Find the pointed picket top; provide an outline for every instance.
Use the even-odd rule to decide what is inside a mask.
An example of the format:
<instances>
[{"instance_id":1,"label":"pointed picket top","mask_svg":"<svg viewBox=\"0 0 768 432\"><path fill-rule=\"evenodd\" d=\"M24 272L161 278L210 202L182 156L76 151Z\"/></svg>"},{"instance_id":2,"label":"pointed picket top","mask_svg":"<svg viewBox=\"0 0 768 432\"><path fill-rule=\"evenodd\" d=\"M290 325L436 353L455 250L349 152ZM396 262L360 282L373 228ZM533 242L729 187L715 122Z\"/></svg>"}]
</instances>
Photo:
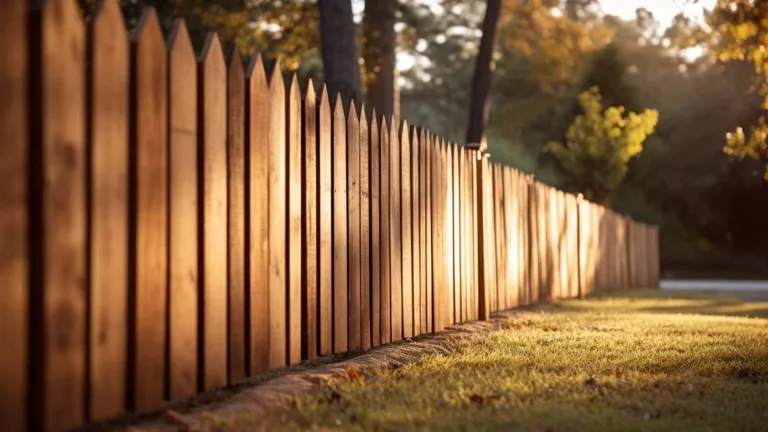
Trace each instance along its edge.
<instances>
[{"instance_id":1,"label":"pointed picket top","mask_svg":"<svg viewBox=\"0 0 768 432\"><path fill-rule=\"evenodd\" d=\"M330 116L330 100L328 95L328 91L327 87L324 82L320 90L318 102L319 103L320 111L319 115L321 116L325 115Z\"/></svg>"},{"instance_id":2,"label":"pointed picket top","mask_svg":"<svg viewBox=\"0 0 768 432\"><path fill-rule=\"evenodd\" d=\"M357 110L355 106L355 103L353 101L349 104L348 119L348 123L351 127L351 125L359 122L358 116L357 114Z\"/></svg>"},{"instance_id":3,"label":"pointed picket top","mask_svg":"<svg viewBox=\"0 0 768 432\"><path fill-rule=\"evenodd\" d=\"M401 145L406 145L402 143L408 143L409 137L409 129L407 121L403 119L399 123L399 136L400 134Z\"/></svg>"},{"instance_id":4,"label":"pointed picket top","mask_svg":"<svg viewBox=\"0 0 768 432\"><path fill-rule=\"evenodd\" d=\"M224 64L224 54L218 35L214 32L209 32L206 36L206 38L200 58L200 62L207 65L210 64Z\"/></svg>"},{"instance_id":5,"label":"pointed picket top","mask_svg":"<svg viewBox=\"0 0 768 432\"><path fill-rule=\"evenodd\" d=\"M266 75L266 73L262 59L261 54L257 53L251 57L246 73L246 76L251 86L252 91L257 86L266 89L268 85Z\"/></svg>"},{"instance_id":6,"label":"pointed picket top","mask_svg":"<svg viewBox=\"0 0 768 432\"><path fill-rule=\"evenodd\" d=\"M371 112L370 125L370 131L372 132L375 130L377 133L379 129L379 126L377 118L377 114L375 108L372 108Z\"/></svg>"},{"instance_id":7,"label":"pointed picket top","mask_svg":"<svg viewBox=\"0 0 768 432\"><path fill-rule=\"evenodd\" d=\"M186 23L184 19L178 18L180 19L175 19L169 35L167 44L168 48L168 51L177 53L184 52L188 53L194 59L194 50L191 41Z\"/></svg>"},{"instance_id":8,"label":"pointed picket top","mask_svg":"<svg viewBox=\"0 0 768 432\"><path fill-rule=\"evenodd\" d=\"M344 108L342 99L341 95L337 93L336 95L335 102L333 109L334 117L339 116L342 118L346 117L345 116Z\"/></svg>"},{"instance_id":9,"label":"pointed picket top","mask_svg":"<svg viewBox=\"0 0 768 432\"><path fill-rule=\"evenodd\" d=\"M228 74L231 79L236 79L243 80L245 76L245 72L243 69L243 63L238 49L234 44L227 49L226 63Z\"/></svg>"},{"instance_id":10,"label":"pointed picket top","mask_svg":"<svg viewBox=\"0 0 768 432\"><path fill-rule=\"evenodd\" d=\"M285 82L286 88L286 95L289 100L294 99L298 101L301 96L301 90L299 87L297 76L295 72L290 72ZM297 102L297 107L299 106Z\"/></svg>"},{"instance_id":11,"label":"pointed picket top","mask_svg":"<svg viewBox=\"0 0 768 432\"><path fill-rule=\"evenodd\" d=\"M160 39L162 42L163 38L162 31L156 11L154 7L148 6L143 8L140 18L136 27L131 33L131 39L137 43L141 43L146 40Z\"/></svg>"},{"instance_id":12,"label":"pointed picket top","mask_svg":"<svg viewBox=\"0 0 768 432\"><path fill-rule=\"evenodd\" d=\"M267 74L269 76L269 80L270 94L284 94L284 82L283 77L281 71L281 66L279 60L274 60L271 65L269 70Z\"/></svg>"},{"instance_id":13,"label":"pointed picket top","mask_svg":"<svg viewBox=\"0 0 768 432\"><path fill-rule=\"evenodd\" d=\"M127 40L122 42L126 31L122 11L118 0L103 0L98 3L95 11L92 23L95 34L104 35L108 34L116 36L109 36L116 39L119 35L121 38L119 43L123 43L127 44Z\"/></svg>"},{"instance_id":14,"label":"pointed picket top","mask_svg":"<svg viewBox=\"0 0 768 432\"><path fill-rule=\"evenodd\" d=\"M380 127L380 146L389 145L389 130L388 123L385 116L381 116L381 119L379 123Z\"/></svg>"},{"instance_id":15,"label":"pointed picket top","mask_svg":"<svg viewBox=\"0 0 768 432\"><path fill-rule=\"evenodd\" d=\"M364 104L361 104L359 112L359 122L362 128L364 124L366 128L367 131L368 123L368 119L366 114L366 110Z\"/></svg>"},{"instance_id":16,"label":"pointed picket top","mask_svg":"<svg viewBox=\"0 0 768 432\"><path fill-rule=\"evenodd\" d=\"M313 81L310 77L307 81L306 88L303 93L304 101L305 106L309 107L309 105L313 107L317 105L317 97L316 92ZM311 105L310 103L311 100Z\"/></svg>"}]
</instances>

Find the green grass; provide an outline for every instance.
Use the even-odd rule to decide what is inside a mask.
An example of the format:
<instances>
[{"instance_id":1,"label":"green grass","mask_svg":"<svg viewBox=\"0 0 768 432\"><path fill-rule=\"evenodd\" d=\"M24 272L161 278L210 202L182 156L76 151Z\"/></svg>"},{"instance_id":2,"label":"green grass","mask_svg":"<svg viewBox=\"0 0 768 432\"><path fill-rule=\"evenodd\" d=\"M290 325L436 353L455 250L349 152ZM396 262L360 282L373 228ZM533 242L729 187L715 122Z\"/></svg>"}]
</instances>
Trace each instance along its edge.
<instances>
[{"instance_id":1,"label":"green grass","mask_svg":"<svg viewBox=\"0 0 768 432\"><path fill-rule=\"evenodd\" d=\"M669 298L656 290L621 296L603 296L584 301L569 301L523 310L507 318L501 331L468 337L456 342L451 355L434 355L400 369L367 374L351 372L352 378L329 383L320 393L298 399L293 407L270 417L270 422L279 421L281 429L342 430L468 430L582 431L587 430L648 431L767 430L768 421L768 303L745 304L735 299L694 294Z\"/></svg>"}]
</instances>

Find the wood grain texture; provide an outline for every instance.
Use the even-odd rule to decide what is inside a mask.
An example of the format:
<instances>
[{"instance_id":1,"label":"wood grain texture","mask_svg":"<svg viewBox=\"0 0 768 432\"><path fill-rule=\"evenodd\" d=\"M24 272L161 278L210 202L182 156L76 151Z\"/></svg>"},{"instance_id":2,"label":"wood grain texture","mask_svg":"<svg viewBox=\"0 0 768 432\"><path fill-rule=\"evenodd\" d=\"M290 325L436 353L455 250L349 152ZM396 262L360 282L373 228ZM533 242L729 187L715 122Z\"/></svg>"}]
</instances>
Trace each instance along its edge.
<instances>
[{"instance_id":1,"label":"wood grain texture","mask_svg":"<svg viewBox=\"0 0 768 432\"><path fill-rule=\"evenodd\" d=\"M386 344L392 341L391 317L392 312L391 301L391 289L392 269L391 265L390 208L391 203L390 194L390 145L388 124L382 116L380 124L381 131L380 138L380 219L381 229L380 233L381 251L381 322L380 326L381 336L381 344Z\"/></svg>"},{"instance_id":2,"label":"wood grain texture","mask_svg":"<svg viewBox=\"0 0 768 432\"><path fill-rule=\"evenodd\" d=\"M454 150L451 143L446 143L444 152L445 170L445 218L446 260L444 264L447 277L447 289L446 296L447 306L444 326L447 326L455 322L456 302L456 289L455 264L456 264L454 243L455 235L454 218L455 214L454 191Z\"/></svg>"},{"instance_id":3,"label":"wood grain texture","mask_svg":"<svg viewBox=\"0 0 768 432\"><path fill-rule=\"evenodd\" d=\"M360 276L361 282L360 287L361 295L360 299L361 341L361 348L365 350L371 347L371 243L370 220L371 216L370 209L370 142L369 125L366 111L363 106L360 111L360 169L360 204L360 259L361 265Z\"/></svg>"},{"instance_id":4,"label":"wood grain texture","mask_svg":"<svg viewBox=\"0 0 768 432\"><path fill-rule=\"evenodd\" d=\"M468 214L470 207L467 197L467 187L466 187L468 175L467 170L467 151L459 146L459 187L460 203L459 207L460 227L460 256L461 278L461 320L464 322L469 320L469 278L470 270L468 265L469 261L468 250L469 233Z\"/></svg>"},{"instance_id":5,"label":"wood grain texture","mask_svg":"<svg viewBox=\"0 0 768 432\"><path fill-rule=\"evenodd\" d=\"M303 260L302 327L302 336L305 358L314 359L318 356L318 300L319 278L318 210L319 202L318 185L318 176L319 168L318 161L317 124L317 98L313 82L309 79L304 97L302 116L302 130L303 165L302 169L303 199L302 206L304 210L303 223Z\"/></svg>"},{"instance_id":6,"label":"wood grain texture","mask_svg":"<svg viewBox=\"0 0 768 432\"><path fill-rule=\"evenodd\" d=\"M89 71L88 134L90 180L89 249L89 267L90 325L88 331L89 347L88 418L92 420L104 419L121 414L125 407L127 343L128 221L128 131L129 45L119 4L113 0L102 3L91 24Z\"/></svg>"},{"instance_id":7,"label":"wood grain texture","mask_svg":"<svg viewBox=\"0 0 768 432\"><path fill-rule=\"evenodd\" d=\"M132 194L134 201L132 211L133 259L135 275L133 290L134 315L132 333L133 370L128 379L133 381L133 409L146 410L159 408L163 404L165 381L166 310L167 246L167 98L167 78L166 49L157 17L153 9L146 9L133 36L132 83L131 89L133 117L131 151L131 168L134 181Z\"/></svg>"},{"instance_id":8,"label":"wood grain texture","mask_svg":"<svg viewBox=\"0 0 768 432\"><path fill-rule=\"evenodd\" d=\"M425 170L425 226L426 264L424 268L426 272L426 332L433 332L433 305L434 289L433 266L433 208L432 204L434 188L433 165L434 167L433 152L433 136L427 131L425 134L425 139L422 143L422 150L424 158Z\"/></svg>"},{"instance_id":9,"label":"wood grain texture","mask_svg":"<svg viewBox=\"0 0 768 432\"><path fill-rule=\"evenodd\" d=\"M202 310L201 317L202 333L201 350L202 354L201 387L207 390L227 385L227 315L228 250L227 237L228 229L227 162L227 73L223 53L218 36L209 33L199 63L199 127L202 175L201 200L202 245L200 249L202 256Z\"/></svg>"},{"instance_id":10,"label":"wood grain texture","mask_svg":"<svg viewBox=\"0 0 768 432\"><path fill-rule=\"evenodd\" d=\"M413 336L419 336L422 332L421 282L420 235L420 204L419 161L418 157L419 141L419 129L412 126L409 130L410 142L410 166L411 202L411 233L412 267L412 287L413 321Z\"/></svg>"},{"instance_id":11,"label":"wood grain texture","mask_svg":"<svg viewBox=\"0 0 768 432\"><path fill-rule=\"evenodd\" d=\"M249 273L248 300L249 351L250 355L249 376L269 371L270 351L269 339L270 331L270 303L269 276L269 211L267 207L269 200L269 129L270 122L269 97L269 88L265 70L260 56L256 55L251 60L247 71L246 92L246 131L248 166L248 204L247 208L249 235Z\"/></svg>"},{"instance_id":12,"label":"wood grain texture","mask_svg":"<svg viewBox=\"0 0 768 432\"><path fill-rule=\"evenodd\" d=\"M240 55L234 46L230 51L226 62L227 70L227 185L228 282L227 312L228 350L228 384L239 383L247 377L246 356L247 352L246 329L246 268L248 261L246 253L246 170L245 133L244 129L245 119L245 74Z\"/></svg>"},{"instance_id":13,"label":"wood grain texture","mask_svg":"<svg viewBox=\"0 0 768 432\"><path fill-rule=\"evenodd\" d=\"M460 180L459 162L459 148L454 142L451 146L451 162L452 178L451 187L452 203L453 267L453 280L454 304L453 322L462 322L461 311L461 277L462 279L460 249L461 245L460 204L459 184Z\"/></svg>"},{"instance_id":14,"label":"wood grain texture","mask_svg":"<svg viewBox=\"0 0 768 432\"><path fill-rule=\"evenodd\" d=\"M269 113L268 166L269 260L269 325L270 369L282 368L287 362L287 252L287 165L285 87L279 63L275 62L272 66L269 83Z\"/></svg>"},{"instance_id":15,"label":"wood grain texture","mask_svg":"<svg viewBox=\"0 0 768 432\"><path fill-rule=\"evenodd\" d=\"M84 67L86 50L85 31L74 0L45 3L40 11L40 38L34 50L39 56L40 70L31 72L40 81L30 83L38 91L39 99L35 100L32 112L43 122L33 133L32 165L33 175L33 234L31 279L33 300L32 317L42 316L42 326L33 329L33 349L43 361L33 380L41 380L32 396L41 411L32 420L42 425L30 424L31 429L65 430L79 426L84 418L85 406L86 312L86 152ZM67 46L67 50L60 50L61 43Z\"/></svg>"},{"instance_id":16,"label":"wood grain texture","mask_svg":"<svg viewBox=\"0 0 768 432\"><path fill-rule=\"evenodd\" d=\"M348 240L347 224L348 220L347 183L347 124L342 101L340 96L336 95L333 113L333 250L333 322L334 326L333 353L341 353L347 351L348 345Z\"/></svg>"},{"instance_id":17,"label":"wood grain texture","mask_svg":"<svg viewBox=\"0 0 768 432\"><path fill-rule=\"evenodd\" d=\"M389 220L391 292L391 337L393 342L401 340L403 336L403 280L402 257L402 217L401 194L401 176L399 132L395 118L390 122L389 146L390 168L389 183L390 187L389 194Z\"/></svg>"},{"instance_id":18,"label":"wood grain texture","mask_svg":"<svg viewBox=\"0 0 768 432\"><path fill-rule=\"evenodd\" d=\"M303 241L302 232L302 177L301 106L301 91L295 73L292 73L290 78L287 82L286 106L287 126L286 139L288 163L287 181L288 195L288 215L287 219L288 227L288 295L287 299L288 313L287 322L288 336L288 364L298 364L302 358L302 316L301 312L302 296Z\"/></svg>"},{"instance_id":19,"label":"wood grain texture","mask_svg":"<svg viewBox=\"0 0 768 432\"><path fill-rule=\"evenodd\" d=\"M402 329L404 338L411 338L414 334L413 269L412 218L411 158L408 122L403 121L400 126L399 134L400 148L400 184L401 198L400 202L401 210L401 242L402 294Z\"/></svg>"},{"instance_id":20,"label":"wood grain texture","mask_svg":"<svg viewBox=\"0 0 768 432\"><path fill-rule=\"evenodd\" d=\"M440 330L443 330L452 323L453 313L453 277L452 268L453 262L452 233L451 186L450 144L441 140L441 149L440 166L441 170L440 183L440 202L441 230L442 234L440 271L443 276L443 282L440 291L440 319L441 323Z\"/></svg>"},{"instance_id":21,"label":"wood grain texture","mask_svg":"<svg viewBox=\"0 0 768 432\"><path fill-rule=\"evenodd\" d=\"M320 336L319 345L319 355L324 356L332 353L333 329L333 238L332 225L333 221L332 202L333 195L332 182L332 121L331 109L327 89L324 84L321 93L318 115L318 123L319 203L319 241L319 332Z\"/></svg>"},{"instance_id":22,"label":"wood grain texture","mask_svg":"<svg viewBox=\"0 0 768 432\"><path fill-rule=\"evenodd\" d=\"M348 240L347 244L348 256L348 350L353 351L361 350L361 237L360 220L361 216L360 205L360 125L355 104L351 102L347 118L347 172L346 176L347 188L347 230Z\"/></svg>"},{"instance_id":23,"label":"wood grain texture","mask_svg":"<svg viewBox=\"0 0 768 432\"><path fill-rule=\"evenodd\" d=\"M420 334L428 333L427 316L427 297L428 293L427 276L427 231L426 227L428 215L426 204L428 193L427 177L425 144L427 133L425 128L421 127L418 130L418 141L415 146L416 158L418 169L418 215L417 219L419 235L417 240L418 244L419 256L418 264L419 272L419 321Z\"/></svg>"},{"instance_id":24,"label":"wood grain texture","mask_svg":"<svg viewBox=\"0 0 768 432\"><path fill-rule=\"evenodd\" d=\"M198 186L197 70L195 56L184 21L177 19L171 32L168 51L169 95L168 105L169 113L169 241L169 327L169 395L172 400L190 396L197 392L198 359Z\"/></svg>"},{"instance_id":25,"label":"wood grain texture","mask_svg":"<svg viewBox=\"0 0 768 432\"><path fill-rule=\"evenodd\" d=\"M478 169L479 163L477 159L478 155L475 151L471 151L470 178L470 190L472 202L472 225L471 229L473 238L472 245L472 249L473 287L472 305L473 319L479 319L479 298L480 270L478 262L480 253L479 244L479 206L480 202L478 199Z\"/></svg>"},{"instance_id":26,"label":"wood grain texture","mask_svg":"<svg viewBox=\"0 0 768 432\"><path fill-rule=\"evenodd\" d=\"M0 250L0 284L3 288L3 294L0 298L0 344L3 348L0 358L0 420L0 429L10 432L19 432L27 430L27 368L35 364L29 362L28 329L29 292L28 288L29 248L27 232L30 221L27 205L29 191L27 184L29 148L28 129L28 89L29 72L27 60L30 49L27 38L27 2L23 0L0 1L0 47L4 55L0 58L0 93L4 96L0 100L0 134L4 139L0 161L0 180L4 186L0 190L0 230L3 234L3 246Z\"/></svg>"},{"instance_id":27,"label":"wood grain texture","mask_svg":"<svg viewBox=\"0 0 768 432\"><path fill-rule=\"evenodd\" d=\"M381 237L381 178L380 157L381 153L379 128L375 109L373 109L370 121L369 135L370 139L370 160L369 171L370 193L370 226L371 250L370 254L371 264L371 341L373 347L381 344L381 331L382 303L381 299L382 285L382 260Z\"/></svg>"}]
</instances>

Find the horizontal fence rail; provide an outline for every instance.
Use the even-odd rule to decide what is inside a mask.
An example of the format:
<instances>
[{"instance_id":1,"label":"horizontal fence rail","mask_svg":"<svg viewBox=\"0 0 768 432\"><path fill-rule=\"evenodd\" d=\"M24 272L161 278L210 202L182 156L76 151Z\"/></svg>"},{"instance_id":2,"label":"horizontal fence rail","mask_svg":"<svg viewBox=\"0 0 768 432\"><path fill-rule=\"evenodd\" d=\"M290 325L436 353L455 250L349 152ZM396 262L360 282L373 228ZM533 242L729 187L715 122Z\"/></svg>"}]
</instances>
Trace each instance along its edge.
<instances>
[{"instance_id":1,"label":"horizontal fence rail","mask_svg":"<svg viewBox=\"0 0 768 432\"><path fill-rule=\"evenodd\" d=\"M67 430L127 413L163 409L163 404L319 356L360 350L445 329L455 323L488 318L496 311L542 301L578 297L594 292L659 286L658 229L627 218L574 195L558 191L513 168L490 162L483 154L450 143L428 131L350 104L309 82L301 89L295 75L284 76L277 64L266 70L257 54L244 66L237 52L224 50L213 33L197 58L182 20L176 22L166 42L153 9L147 9L128 37L117 0L104 1L89 24L82 23L76 0L49 0L33 11L26 0L0 1L1 89L0 242L0 430Z\"/></svg>"}]
</instances>

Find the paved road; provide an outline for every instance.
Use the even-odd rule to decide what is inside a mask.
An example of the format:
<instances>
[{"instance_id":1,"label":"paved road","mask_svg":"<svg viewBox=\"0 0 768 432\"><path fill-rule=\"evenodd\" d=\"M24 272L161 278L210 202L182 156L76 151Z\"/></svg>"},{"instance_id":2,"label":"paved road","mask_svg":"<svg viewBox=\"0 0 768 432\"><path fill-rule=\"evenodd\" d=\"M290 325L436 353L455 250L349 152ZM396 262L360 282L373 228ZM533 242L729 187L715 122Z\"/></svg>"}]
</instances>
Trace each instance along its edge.
<instances>
[{"instance_id":1,"label":"paved road","mask_svg":"<svg viewBox=\"0 0 768 432\"><path fill-rule=\"evenodd\" d=\"M768 302L768 281L748 281L726 280L690 280L677 279L673 280L662 280L660 286L662 290L675 291L708 291L724 293L735 296L749 302Z\"/></svg>"}]
</instances>

